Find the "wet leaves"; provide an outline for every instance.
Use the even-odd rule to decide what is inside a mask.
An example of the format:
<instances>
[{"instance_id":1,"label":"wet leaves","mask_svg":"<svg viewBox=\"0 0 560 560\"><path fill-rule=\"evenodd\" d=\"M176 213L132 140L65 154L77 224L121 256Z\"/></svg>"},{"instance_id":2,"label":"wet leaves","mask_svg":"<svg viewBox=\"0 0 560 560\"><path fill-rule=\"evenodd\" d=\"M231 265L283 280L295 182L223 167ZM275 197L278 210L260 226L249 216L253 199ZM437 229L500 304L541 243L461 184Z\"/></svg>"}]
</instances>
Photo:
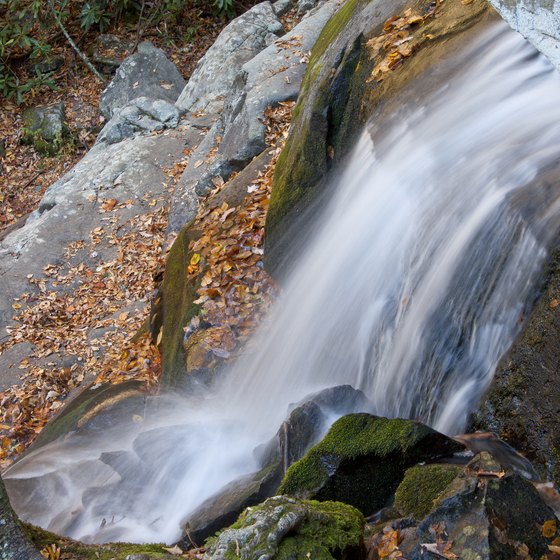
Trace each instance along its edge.
<instances>
[{"instance_id":1,"label":"wet leaves","mask_svg":"<svg viewBox=\"0 0 560 560\"><path fill-rule=\"evenodd\" d=\"M273 152L271 162L247 188L247 193L240 205L231 206L225 201L200 207L194 227L201 231L201 235L189 245L191 253L186 273L191 280L199 282L198 297L195 301L201 308L200 312L185 328L185 348L187 355L187 367L194 370L204 366L206 359L228 359L253 330L265 312L276 290L274 283L264 270L262 261L265 223L275 165L283 143L287 135L294 103L286 102L265 111L266 139ZM218 186L214 194L227 187L227 184Z\"/></svg>"},{"instance_id":2,"label":"wet leaves","mask_svg":"<svg viewBox=\"0 0 560 560\"><path fill-rule=\"evenodd\" d=\"M398 66L407 58L411 56L419 48L421 41L426 37L421 37L414 31L431 19L435 14L435 8L426 14L422 15L415 13L411 9L407 9L402 15L393 16L385 22L382 34L369 40L366 44L372 59L379 59L373 70L367 82L381 82L386 74Z\"/></svg>"}]
</instances>

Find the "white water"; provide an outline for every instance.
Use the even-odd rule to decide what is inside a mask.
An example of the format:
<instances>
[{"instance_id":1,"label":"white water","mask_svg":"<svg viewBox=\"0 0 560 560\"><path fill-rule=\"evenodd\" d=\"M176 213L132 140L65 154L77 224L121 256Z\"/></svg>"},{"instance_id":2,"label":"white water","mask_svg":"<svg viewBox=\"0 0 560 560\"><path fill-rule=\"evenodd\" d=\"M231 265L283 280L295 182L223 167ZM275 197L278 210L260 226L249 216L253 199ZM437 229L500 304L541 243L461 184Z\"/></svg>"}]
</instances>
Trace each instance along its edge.
<instances>
[{"instance_id":1,"label":"white water","mask_svg":"<svg viewBox=\"0 0 560 560\"><path fill-rule=\"evenodd\" d=\"M374 411L380 415L418 418L449 434L463 431L469 411L489 384L498 360L520 328L520 318L532 294L546 255L545 246L560 224L560 191L538 179L560 165L560 76L517 35L497 25L464 55L445 87L364 132L339 179L330 202L270 318L250 345L251 351L207 399L162 398L156 410L145 414L143 423L66 437L26 456L4 475L17 512L29 521L82 540L168 541L179 539L181 523L195 507L229 481L258 467L251 450L275 434L290 404L319 389L347 383L363 390L374 404Z\"/></svg>"}]
</instances>

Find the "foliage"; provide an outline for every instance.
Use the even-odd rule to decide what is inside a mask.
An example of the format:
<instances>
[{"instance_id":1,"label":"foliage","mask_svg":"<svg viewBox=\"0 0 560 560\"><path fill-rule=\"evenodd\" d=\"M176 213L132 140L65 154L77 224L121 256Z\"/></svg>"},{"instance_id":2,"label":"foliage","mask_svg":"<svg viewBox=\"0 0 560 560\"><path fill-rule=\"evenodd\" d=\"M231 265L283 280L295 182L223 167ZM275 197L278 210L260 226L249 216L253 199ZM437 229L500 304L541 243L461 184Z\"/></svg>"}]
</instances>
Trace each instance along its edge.
<instances>
[{"instance_id":1,"label":"foliage","mask_svg":"<svg viewBox=\"0 0 560 560\"><path fill-rule=\"evenodd\" d=\"M28 70L31 63L48 57L52 47L64 40L57 25L57 18L77 44L90 32L104 33L121 24L127 25L139 35L149 29L160 26L164 30L175 27L167 24L176 24L182 13L200 3L201 11L205 5L199 0L29 0L0 0L0 95L8 99L14 99L19 105L29 95L45 87L53 88L55 84L50 75ZM214 0L213 7L216 16L234 16L235 0Z\"/></svg>"}]
</instances>

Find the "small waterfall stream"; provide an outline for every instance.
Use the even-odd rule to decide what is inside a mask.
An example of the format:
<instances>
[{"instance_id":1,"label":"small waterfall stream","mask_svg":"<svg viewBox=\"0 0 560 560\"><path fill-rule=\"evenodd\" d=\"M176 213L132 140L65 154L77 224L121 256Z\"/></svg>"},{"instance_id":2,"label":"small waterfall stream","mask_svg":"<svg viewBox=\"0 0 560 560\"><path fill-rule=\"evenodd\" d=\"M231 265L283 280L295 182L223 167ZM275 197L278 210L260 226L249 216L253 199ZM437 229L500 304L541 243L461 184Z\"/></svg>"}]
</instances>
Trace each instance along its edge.
<instances>
[{"instance_id":1,"label":"small waterfall stream","mask_svg":"<svg viewBox=\"0 0 560 560\"><path fill-rule=\"evenodd\" d=\"M517 34L497 24L465 52L444 87L394 115L390 123L372 123L364 131L333 189L332 197L269 319L249 345L249 350L210 396L194 399L170 395L161 397L156 412L145 415L142 423L110 428L95 436L77 433L32 452L5 473L6 484L20 517L44 527L86 541L174 542L181 535L180 525L192 510L233 478L259 469L251 451L275 434L290 405L313 391L345 383L365 391L378 415L418 418L446 433L460 433L465 427L467 416L490 382L498 361L517 334L545 262L547 248L560 225L560 188L547 178L560 171L560 76Z\"/></svg>"}]
</instances>

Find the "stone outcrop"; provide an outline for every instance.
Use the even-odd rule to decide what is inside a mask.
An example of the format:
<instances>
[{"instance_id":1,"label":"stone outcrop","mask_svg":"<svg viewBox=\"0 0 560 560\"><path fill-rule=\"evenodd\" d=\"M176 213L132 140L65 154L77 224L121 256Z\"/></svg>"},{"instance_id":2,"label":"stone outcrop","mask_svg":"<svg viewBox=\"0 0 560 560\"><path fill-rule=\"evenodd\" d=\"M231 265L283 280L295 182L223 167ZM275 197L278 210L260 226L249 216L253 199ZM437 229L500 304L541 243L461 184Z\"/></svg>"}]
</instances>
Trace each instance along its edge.
<instances>
[{"instance_id":1,"label":"stone outcrop","mask_svg":"<svg viewBox=\"0 0 560 560\"><path fill-rule=\"evenodd\" d=\"M215 113L222 110L225 102L243 64L248 61L285 32L281 23L269 2L265 1L258 4L230 23L220 34L218 38L199 62L189 82L180 95L177 101L177 106L183 111Z\"/></svg>"}]
</instances>

